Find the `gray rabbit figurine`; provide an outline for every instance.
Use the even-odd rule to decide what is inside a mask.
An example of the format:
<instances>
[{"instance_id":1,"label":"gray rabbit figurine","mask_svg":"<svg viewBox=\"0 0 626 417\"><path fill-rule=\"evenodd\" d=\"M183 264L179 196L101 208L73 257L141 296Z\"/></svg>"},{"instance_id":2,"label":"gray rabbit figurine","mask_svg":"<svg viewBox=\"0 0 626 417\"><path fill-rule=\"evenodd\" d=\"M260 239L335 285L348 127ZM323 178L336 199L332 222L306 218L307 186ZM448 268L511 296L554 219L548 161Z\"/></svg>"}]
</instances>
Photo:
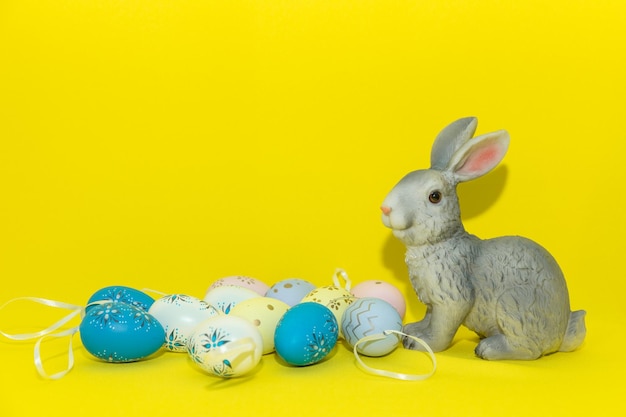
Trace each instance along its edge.
<instances>
[{"instance_id":1,"label":"gray rabbit figurine","mask_svg":"<svg viewBox=\"0 0 626 417\"><path fill-rule=\"evenodd\" d=\"M461 221L456 186L459 182L475 179L491 171L502 159L508 148L509 134L504 130L473 137L477 123L476 118L464 118L454 122L441 131L434 142L431 154L431 168L408 173L388 194L381 207L383 223L407 246L406 260L412 285L419 298L427 307L426 315L421 321L405 325L404 332L421 338L436 352L449 348L458 327L463 324L482 338L474 351L478 357L491 360L517 359L530 360L558 351L572 351L581 345L586 333L583 310L571 312L567 287L562 272L554 259L544 248L525 238L513 236L482 240L466 232ZM406 348L421 349L412 339L406 337L404 344Z\"/></svg>"}]
</instances>

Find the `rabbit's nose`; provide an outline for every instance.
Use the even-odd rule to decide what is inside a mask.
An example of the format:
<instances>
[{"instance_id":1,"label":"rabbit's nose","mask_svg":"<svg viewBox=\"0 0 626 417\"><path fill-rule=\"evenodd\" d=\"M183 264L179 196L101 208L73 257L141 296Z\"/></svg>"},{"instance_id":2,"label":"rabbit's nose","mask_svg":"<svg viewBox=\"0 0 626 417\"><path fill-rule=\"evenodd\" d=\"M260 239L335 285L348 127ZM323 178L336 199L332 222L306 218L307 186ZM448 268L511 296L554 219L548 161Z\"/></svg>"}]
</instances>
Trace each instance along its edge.
<instances>
[{"instance_id":1,"label":"rabbit's nose","mask_svg":"<svg viewBox=\"0 0 626 417\"><path fill-rule=\"evenodd\" d=\"M387 206L381 206L380 208L383 213L383 214L388 215L390 214L392 210L391 207Z\"/></svg>"}]
</instances>

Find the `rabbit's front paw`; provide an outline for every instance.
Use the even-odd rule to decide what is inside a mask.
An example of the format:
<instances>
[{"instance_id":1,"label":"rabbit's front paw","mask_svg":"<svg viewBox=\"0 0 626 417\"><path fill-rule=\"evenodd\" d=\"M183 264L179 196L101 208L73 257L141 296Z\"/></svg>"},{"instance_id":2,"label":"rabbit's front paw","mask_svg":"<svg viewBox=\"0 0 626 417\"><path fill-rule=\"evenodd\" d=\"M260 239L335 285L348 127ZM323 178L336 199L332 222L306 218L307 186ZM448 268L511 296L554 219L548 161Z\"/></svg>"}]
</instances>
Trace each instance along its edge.
<instances>
[{"instance_id":1,"label":"rabbit's front paw","mask_svg":"<svg viewBox=\"0 0 626 417\"><path fill-rule=\"evenodd\" d=\"M425 348L420 344L413 339L408 337L403 337L403 344L404 348L412 350L425 351ZM418 337L423 340L425 339L422 337Z\"/></svg>"},{"instance_id":2,"label":"rabbit's front paw","mask_svg":"<svg viewBox=\"0 0 626 417\"><path fill-rule=\"evenodd\" d=\"M429 323L430 323L429 317L425 317L424 319L420 321L407 324L403 326L403 332L407 334L421 338L423 338L428 332Z\"/></svg>"},{"instance_id":3,"label":"rabbit's front paw","mask_svg":"<svg viewBox=\"0 0 626 417\"><path fill-rule=\"evenodd\" d=\"M430 337L428 328L429 321L426 317L424 320L417 322L407 324L403 328L403 332L407 334L418 338L423 340L430 345ZM403 343L404 347L408 349L425 351L422 345L417 342L413 339L408 337L403 337Z\"/></svg>"}]
</instances>

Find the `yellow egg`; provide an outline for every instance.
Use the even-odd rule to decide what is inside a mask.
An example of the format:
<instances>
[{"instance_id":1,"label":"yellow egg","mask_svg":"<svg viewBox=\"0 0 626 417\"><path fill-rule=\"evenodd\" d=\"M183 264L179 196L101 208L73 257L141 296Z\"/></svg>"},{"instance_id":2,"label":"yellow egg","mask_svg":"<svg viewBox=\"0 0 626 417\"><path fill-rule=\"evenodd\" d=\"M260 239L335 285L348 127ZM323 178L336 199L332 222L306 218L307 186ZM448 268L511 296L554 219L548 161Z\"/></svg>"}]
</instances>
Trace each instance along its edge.
<instances>
[{"instance_id":1,"label":"yellow egg","mask_svg":"<svg viewBox=\"0 0 626 417\"><path fill-rule=\"evenodd\" d=\"M233 307L230 314L246 319L258 328L261 334L263 341L263 354L271 353L275 350L274 337L277 324L280 319L289 308L289 305L280 300L267 297L254 297L240 302Z\"/></svg>"},{"instance_id":2,"label":"yellow egg","mask_svg":"<svg viewBox=\"0 0 626 417\"><path fill-rule=\"evenodd\" d=\"M347 308L356 298L347 290L343 288L335 286L323 286L325 287L320 287L312 291L301 300L301 303L306 302L315 302L323 305L329 308L336 318L338 323L341 323L342 317L344 312ZM339 337L343 337L343 334L340 329Z\"/></svg>"}]
</instances>

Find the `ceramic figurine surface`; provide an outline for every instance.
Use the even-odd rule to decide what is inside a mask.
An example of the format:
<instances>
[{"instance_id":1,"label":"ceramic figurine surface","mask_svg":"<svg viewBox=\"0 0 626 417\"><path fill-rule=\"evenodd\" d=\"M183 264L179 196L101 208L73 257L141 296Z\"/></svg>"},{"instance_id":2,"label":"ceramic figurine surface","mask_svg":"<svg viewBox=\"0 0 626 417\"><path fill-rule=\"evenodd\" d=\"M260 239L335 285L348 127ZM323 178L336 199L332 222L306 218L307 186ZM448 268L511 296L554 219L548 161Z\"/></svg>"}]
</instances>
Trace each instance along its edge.
<instances>
[{"instance_id":1,"label":"ceramic figurine surface","mask_svg":"<svg viewBox=\"0 0 626 417\"><path fill-rule=\"evenodd\" d=\"M456 188L458 183L478 178L492 170L502 159L508 148L509 134L504 130L473 137L478 121L474 118L464 118L454 122L442 130L435 140L431 154L431 168L409 173L391 190L381 206L383 223L407 246L406 260L412 285L419 298L428 308L422 321L405 325L404 332L422 339L435 351L442 351L449 347L458 328L463 324L482 338L474 351L480 358L492 360L514 359L530 360L558 351L572 351L582 344L586 331L583 310L571 312L567 287L562 271L553 257L537 243L522 237L512 236L483 240L466 232L462 223ZM404 338L405 347L420 350L421 346L409 338Z\"/></svg>"}]
</instances>

